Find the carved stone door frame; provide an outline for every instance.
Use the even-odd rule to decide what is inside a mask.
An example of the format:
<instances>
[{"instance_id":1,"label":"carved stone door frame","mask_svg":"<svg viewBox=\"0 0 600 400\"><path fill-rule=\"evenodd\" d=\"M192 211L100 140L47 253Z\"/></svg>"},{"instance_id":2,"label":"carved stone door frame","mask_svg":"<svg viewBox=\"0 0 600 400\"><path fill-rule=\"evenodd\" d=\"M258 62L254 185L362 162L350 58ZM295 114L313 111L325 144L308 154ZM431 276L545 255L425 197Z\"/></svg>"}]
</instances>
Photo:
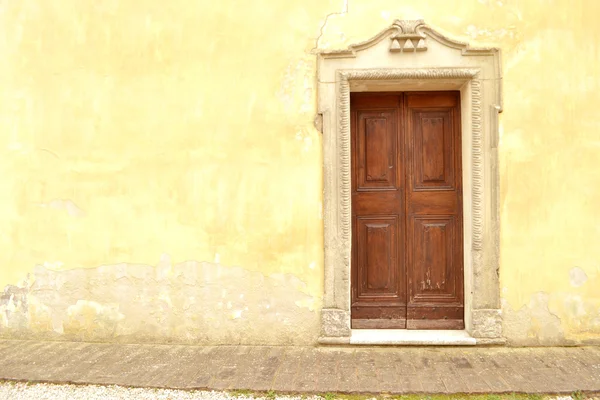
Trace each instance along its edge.
<instances>
[{"instance_id":1,"label":"carved stone door frame","mask_svg":"<svg viewBox=\"0 0 600 400\"><path fill-rule=\"evenodd\" d=\"M451 40L437 32L420 20L412 21L398 21L368 41L351 46L347 50L321 52L318 57L318 112L322 115L324 156L324 219L325 281L320 343L351 343L350 312L351 213L350 150L350 92L361 91L460 90L463 164L465 324L467 333L479 344L503 343L499 283L499 239L498 114L502 109L500 51L494 48L472 48L467 44Z\"/></svg>"}]
</instances>

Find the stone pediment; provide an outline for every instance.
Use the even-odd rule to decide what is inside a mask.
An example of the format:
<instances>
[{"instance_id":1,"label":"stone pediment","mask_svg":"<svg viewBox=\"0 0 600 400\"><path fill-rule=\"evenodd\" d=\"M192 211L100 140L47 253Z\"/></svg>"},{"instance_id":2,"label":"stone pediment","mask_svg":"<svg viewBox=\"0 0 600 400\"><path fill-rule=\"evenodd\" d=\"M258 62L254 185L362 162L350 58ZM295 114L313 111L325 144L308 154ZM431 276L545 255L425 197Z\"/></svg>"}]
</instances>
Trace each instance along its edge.
<instances>
[{"instance_id":1,"label":"stone pediment","mask_svg":"<svg viewBox=\"0 0 600 400\"><path fill-rule=\"evenodd\" d=\"M390 53L405 53L424 52L428 50L428 40L433 40L447 47L462 50L464 55L486 55L495 53L498 49L490 48L478 48L470 47L468 43L461 42L450 38L435 30L422 20L396 20L393 24L368 40L351 45L346 50L336 50L319 52L325 58L349 57L356 56L358 52L368 49L384 41L387 41Z\"/></svg>"}]
</instances>

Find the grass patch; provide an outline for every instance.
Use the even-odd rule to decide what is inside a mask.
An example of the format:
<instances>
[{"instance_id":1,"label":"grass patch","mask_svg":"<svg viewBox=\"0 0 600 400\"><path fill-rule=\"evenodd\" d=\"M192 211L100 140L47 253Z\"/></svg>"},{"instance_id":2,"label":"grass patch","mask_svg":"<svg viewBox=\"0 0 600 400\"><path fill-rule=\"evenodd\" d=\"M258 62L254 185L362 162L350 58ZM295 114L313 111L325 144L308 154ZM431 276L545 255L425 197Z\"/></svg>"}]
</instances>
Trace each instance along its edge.
<instances>
[{"instance_id":1,"label":"grass patch","mask_svg":"<svg viewBox=\"0 0 600 400\"><path fill-rule=\"evenodd\" d=\"M461 394L456 394L446 395L442 394L436 395L417 394L397 395L361 395L342 394L326 393L319 396L326 400L366 400L375 398L379 399L402 400L543 400L545 396L534 394L479 394L475 395ZM573 396L573 400L583 400L583 397L577 398Z\"/></svg>"},{"instance_id":2,"label":"grass patch","mask_svg":"<svg viewBox=\"0 0 600 400\"><path fill-rule=\"evenodd\" d=\"M553 398L558 396L543 395L535 394L519 394L515 393L503 394L452 394L448 395L444 394L413 394L401 395L379 394L368 395L362 394L347 394L327 392L327 393L316 394L316 396L324 400L371 400L375 399L380 400L541 400ZM315 395L313 394L297 394L281 393L271 390L267 392L262 392L243 390L232 390L228 391L233 397L242 397L255 398L262 397L268 400L275 400L281 396L297 396L304 400ZM587 397L580 390L571 394L572 400L585 400Z\"/></svg>"},{"instance_id":3,"label":"grass patch","mask_svg":"<svg viewBox=\"0 0 600 400\"><path fill-rule=\"evenodd\" d=\"M255 392L251 391L253 390L243 389L234 389L236 390L232 390L228 391L229 394L235 397L253 397L255 396Z\"/></svg>"},{"instance_id":4,"label":"grass patch","mask_svg":"<svg viewBox=\"0 0 600 400\"><path fill-rule=\"evenodd\" d=\"M533 394L516 394L485 394L469 395L465 394L439 395L408 395L392 396L396 400L542 400L544 396Z\"/></svg>"}]
</instances>

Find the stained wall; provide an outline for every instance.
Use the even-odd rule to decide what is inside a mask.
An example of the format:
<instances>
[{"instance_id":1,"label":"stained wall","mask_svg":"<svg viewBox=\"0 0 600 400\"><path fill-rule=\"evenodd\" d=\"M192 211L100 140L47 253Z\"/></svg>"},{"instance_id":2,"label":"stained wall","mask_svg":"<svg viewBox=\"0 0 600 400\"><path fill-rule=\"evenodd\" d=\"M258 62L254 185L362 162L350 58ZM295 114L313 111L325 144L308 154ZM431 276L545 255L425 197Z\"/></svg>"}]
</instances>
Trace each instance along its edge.
<instances>
[{"instance_id":1,"label":"stained wall","mask_svg":"<svg viewBox=\"0 0 600 400\"><path fill-rule=\"evenodd\" d=\"M539 0L409 0L355 0L284 2L269 0L208 2L111 0L100 2L84 0L22 0L0 4L0 212L0 336L141 342L312 344L317 340L323 291L322 168L321 134L313 127L316 109L316 51L343 48L372 36L397 19L422 19L451 38L502 48L504 107L499 148L501 177L501 285L505 336L512 345L589 343L600 340L600 197L600 113L600 28L594 20L600 11L597 1Z\"/></svg>"}]
</instances>

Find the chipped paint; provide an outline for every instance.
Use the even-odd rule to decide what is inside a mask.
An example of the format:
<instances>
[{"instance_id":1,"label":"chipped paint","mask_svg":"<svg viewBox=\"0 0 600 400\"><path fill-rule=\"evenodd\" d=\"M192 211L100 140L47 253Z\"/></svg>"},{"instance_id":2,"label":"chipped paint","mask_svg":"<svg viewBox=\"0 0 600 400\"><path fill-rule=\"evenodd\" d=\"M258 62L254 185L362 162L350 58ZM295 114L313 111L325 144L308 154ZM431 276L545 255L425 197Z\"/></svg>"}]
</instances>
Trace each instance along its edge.
<instances>
[{"instance_id":1,"label":"chipped paint","mask_svg":"<svg viewBox=\"0 0 600 400\"><path fill-rule=\"evenodd\" d=\"M314 52L318 49L322 49L327 48L327 45L324 45L321 41L326 32L327 26L330 20L337 17L341 17L345 15L349 12L349 0L343 0L341 11L329 13L324 19L319 31L319 34L315 41L315 47L310 52ZM340 33L340 38L343 38L343 33Z\"/></svg>"},{"instance_id":2,"label":"chipped paint","mask_svg":"<svg viewBox=\"0 0 600 400\"><path fill-rule=\"evenodd\" d=\"M66 211L69 216L76 217L81 217L85 216L85 212L78 207L72 200L55 199L48 202L37 203L40 208L46 208L58 210L62 210Z\"/></svg>"},{"instance_id":3,"label":"chipped paint","mask_svg":"<svg viewBox=\"0 0 600 400\"><path fill-rule=\"evenodd\" d=\"M539 292L533 295L528 304L518 310L514 310L505 302L503 302L503 326L504 334L512 344L525 345L556 345L564 342L564 332L561 326L560 318L554 314L549 309L549 294Z\"/></svg>"},{"instance_id":4,"label":"chipped paint","mask_svg":"<svg viewBox=\"0 0 600 400\"><path fill-rule=\"evenodd\" d=\"M25 288L7 287L0 301L0 337L56 338L129 342L145 341L191 343L253 343L306 344L314 342L318 331L318 310L320 301L304 293L307 285L289 274L274 274L267 276L240 268L193 261L172 265L168 256L164 254L157 266L129 264L107 265L91 269L58 271L38 265Z\"/></svg>"},{"instance_id":5,"label":"chipped paint","mask_svg":"<svg viewBox=\"0 0 600 400\"><path fill-rule=\"evenodd\" d=\"M563 293L547 293L540 292L533 294L528 304L515 311L507 301L503 299L503 327L504 333L510 344L524 346L572 345L585 344L600 344L598 337L600 333L600 308L596 302L586 300L580 295L575 295Z\"/></svg>"},{"instance_id":6,"label":"chipped paint","mask_svg":"<svg viewBox=\"0 0 600 400\"><path fill-rule=\"evenodd\" d=\"M587 275L585 271L578 267L573 267L569 272L569 276L571 285L574 287L579 287L583 285L588 279Z\"/></svg>"}]
</instances>

